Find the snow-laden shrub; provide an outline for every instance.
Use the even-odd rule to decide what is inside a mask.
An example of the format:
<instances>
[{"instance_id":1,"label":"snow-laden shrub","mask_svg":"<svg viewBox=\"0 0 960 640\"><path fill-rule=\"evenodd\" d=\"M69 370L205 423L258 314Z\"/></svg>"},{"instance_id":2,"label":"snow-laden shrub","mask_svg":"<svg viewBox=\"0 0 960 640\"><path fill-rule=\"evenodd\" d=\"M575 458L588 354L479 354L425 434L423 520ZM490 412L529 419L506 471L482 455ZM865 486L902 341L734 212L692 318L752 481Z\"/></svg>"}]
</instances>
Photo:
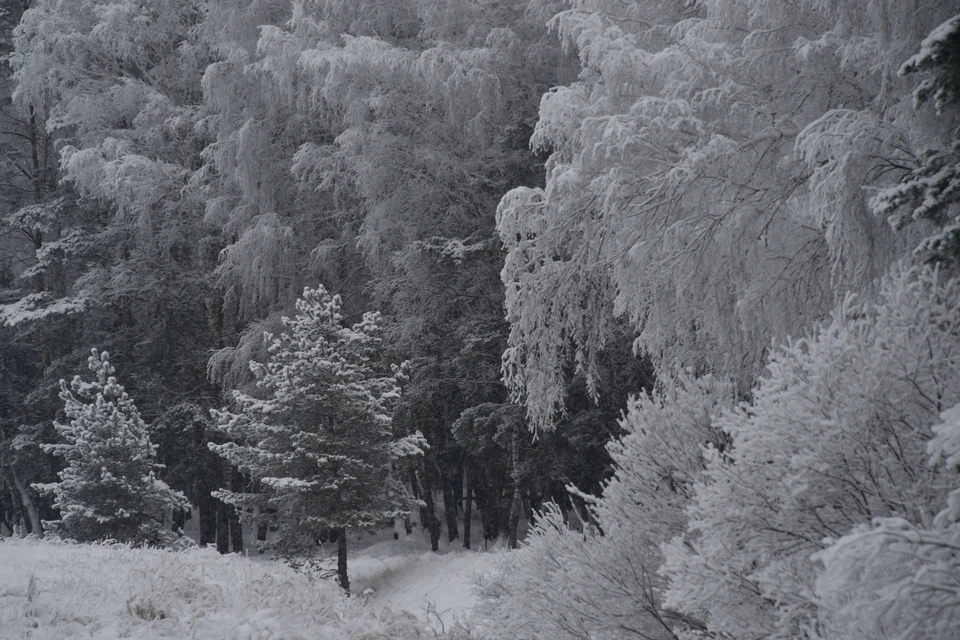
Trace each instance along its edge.
<instances>
[{"instance_id":1,"label":"snow-laden shrub","mask_svg":"<svg viewBox=\"0 0 960 640\"><path fill-rule=\"evenodd\" d=\"M674 629L703 627L698 621L661 609L663 579L656 573L662 560L658 545L683 531L685 523L684 508L705 467L701 452L704 445L724 448L725 436L713 426L712 416L733 404L733 386L710 376L698 379L685 375L675 382L666 382L649 397L642 395L632 399L620 425L627 434L607 446L617 470L598 498L573 491L587 500L598 528L588 525L583 533L568 528L558 507L550 504L538 517L526 543L518 551L501 556L496 572L481 582L483 632L495 638L674 638Z\"/></svg>"},{"instance_id":2,"label":"snow-laden shrub","mask_svg":"<svg viewBox=\"0 0 960 640\"><path fill-rule=\"evenodd\" d=\"M918 524L902 518L878 518L869 523L860 525L815 556L826 566L816 583L816 594L822 607L821 615L827 637L843 640L865 637L894 640L917 638L944 640L955 638L960 625L960 477L953 475L953 490L948 497L946 506L930 523ZM960 404L942 414L943 423L934 427L935 437L930 443L931 464L944 464L949 470L960 471Z\"/></svg>"},{"instance_id":3,"label":"snow-laden shrub","mask_svg":"<svg viewBox=\"0 0 960 640\"><path fill-rule=\"evenodd\" d=\"M935 268L898 270L886 279L876 304L850 297L807 338L789 341L771 354L765 377L755 389L753 401L721 416L716 423L733 439L730 451L709 451L709 466L688 508L688 532L667 545L664 572L670 581L665 604L706 621L709 631L744 639L821 637L825 630L818 620L821 600L814 591L821 565L811 556L824 548L824 540L840 538L852 528L882 517L875 526L888 531L902 531L900 521L928 524L942 494L940 470L927 466L926 445L942 411L960 401L960 282L944 278Z\"/></svg>"}]
</instances>

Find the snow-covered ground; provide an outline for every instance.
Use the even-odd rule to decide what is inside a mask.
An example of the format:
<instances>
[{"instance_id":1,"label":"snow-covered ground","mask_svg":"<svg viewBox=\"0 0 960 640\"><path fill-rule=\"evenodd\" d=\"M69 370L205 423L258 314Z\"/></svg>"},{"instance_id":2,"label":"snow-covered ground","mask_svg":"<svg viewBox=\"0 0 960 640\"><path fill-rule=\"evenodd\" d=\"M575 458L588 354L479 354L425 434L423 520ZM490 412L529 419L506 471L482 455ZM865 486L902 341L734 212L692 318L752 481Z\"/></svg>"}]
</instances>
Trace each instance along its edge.
<instances>
[{"instance_id":1,"label":"snow-covered ground","mask_svg":"<svg viewBox=\"0 0 960 640\"><path fill-rule=\"evenodd\" d=\"M441 540L439 552L431 552L429 542L425 536L414 534L402 540L382 539L353 552L349 565L352 591L359 595L372 588L373 593L363 597L375 613L387 609L406 611L436 627L450 628L457 623L470 620L476 599L473 589L476 576L490 569L496 552L470 551L463 550L458 539L451 545ZM354 547L363 546L353 539Z\"/></svg>"},{"instance_id":2,"label":"snow-covered ground","mask_svg":"<svg viewBox=\"0 0 960 640\"><path fill-rule=\"evenodd\" d=\"M429 543L416 535L402 540L353 538L350 564L353 598L345 598L332 582L295 572L284 564L258 556L220 555L210 549L194 549L181 552L132 549L118 545L79 545L31 540L0 540L0 639L52 640L83 637L110 640L117 638L180 638L248 640L342 638L433 638L442 630L450 631L459 622L468 621L476 598L472 592L473 574L488 569L495 554L442 549L440 554L429 553Z\"/></svg>"}]
</instances>

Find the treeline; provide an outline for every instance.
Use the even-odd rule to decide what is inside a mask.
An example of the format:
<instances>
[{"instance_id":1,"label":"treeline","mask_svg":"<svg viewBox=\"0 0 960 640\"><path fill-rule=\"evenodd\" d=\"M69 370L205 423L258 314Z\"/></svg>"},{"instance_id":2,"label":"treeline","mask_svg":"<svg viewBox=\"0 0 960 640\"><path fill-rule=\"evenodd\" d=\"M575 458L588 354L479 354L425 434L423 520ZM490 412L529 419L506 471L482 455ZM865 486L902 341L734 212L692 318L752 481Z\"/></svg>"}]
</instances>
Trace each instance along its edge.
<instances>
[{"instance_id":1,"label":"treeline","mask_svg":"<svg viewBox=\"0 0 960 640\"><path fill-rule=\"evenodd\" d=\"M210 496L213 491L258 491L252 479L208 449L224 440L208 413L229 403L231 390L254 388L249 362L266 360L265 331L278 332L304 288L321 284L341 297L347 323L374 309L384 312L384 361L409 361L411 372L393 422L398 433L423 432L431 448L404 480L427 506L409 520L429 529L435 545L442 535L474 546L502 535L516 541L518 521L547 499L573 506L563 488L570 482L597 490L610 469L604 448L628 393L648 384L649 368L629 357L628 338L606 356L601 402L589 401L583 376L570 378L569 427L532 440L523 409L512 403L499 378L508 329L503 314L502 255L494 214L501 195L514 186L542 181L544 159L527 148L540 97L550 86L575 78L579 64L546 29L546 16L521 3L373 2L38 2L6 2L3 41L11 66L4 83L3 235L0 262L2 366L0 406L3 524L35 531L58 514L31 486L55 481L61 464L40 447L60 441L52 423L63 411L58 381L82 373L91 348L109 352L122 382L150 427L166 481L199 508L201 543L216 542L221 551L243 549L236 509ZM482 531L471 531L466 512L482 522Z\"/></svg>"}]
</instances>

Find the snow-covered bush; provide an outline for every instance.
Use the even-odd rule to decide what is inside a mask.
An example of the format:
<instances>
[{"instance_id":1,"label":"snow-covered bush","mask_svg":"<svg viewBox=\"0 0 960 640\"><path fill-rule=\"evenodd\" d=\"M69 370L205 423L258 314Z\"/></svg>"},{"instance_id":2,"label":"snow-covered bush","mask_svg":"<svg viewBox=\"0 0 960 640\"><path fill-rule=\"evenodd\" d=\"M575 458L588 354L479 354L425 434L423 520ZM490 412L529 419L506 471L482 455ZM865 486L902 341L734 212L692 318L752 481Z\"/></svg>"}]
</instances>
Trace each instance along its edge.
<instances>
[{"instance_id":1,"label":"snow-covered bush","mask_svg":"<svg viewBox=\"0 0 960 640\"><path fill-rule=\"evenodd\" d=\"M66 443L41 445L43 449L66 459L67 467L59 473L60 482L36 485L36 489L55 495L54 506L60 510L60 520L48 524L63 536L81 541L112 539L117 541L156 544L170 542L172 534L163 530L164 517L172 511L189 507L184 495L171 489L156 474L162 467L157 461L156 447L150 440L147 427L133 401L116 379L106 351L99 355L95 348L88 360L88 367L96 376L90 383L76 375L69 386L61 379L61 394L69 424L54 423Z\"/></svg>"},{"instance_id":2,"label":"snow-covered bush","mask_svg":"<svg viewBox=\"0 0 960 640\"><path fill-rule=\"evenodd\" d=\"M850 296L834 313L831 321L818 327L808 338L789 341L771 354L766 376L754 391L754 401L720 417L717 424L732 437L732 447L726 452L709 451L709 467L688 508L688 532L667 545L664 574L670 579L666 605L704 620L711 632L747 639L817 637L825 631L817 620L819 599L814 591L821 565L810 556L824 548L824 539L835 539L874 518L889 518L876 524L879 529L905 532L899 522L930 523L930 508L941 495L939 469L927 467L926 444L942 410L960 401L960 280L946 280L935 268L897 270L883 282L880 300L874 304Z\"/></svg>"},{"instance_id":3,"label":"snow-covered bush","mask_svg":"<svg viewBox=\"0 0 960 640\"><path fill-rule=\"evenodd\" d=\"M960 625L960 478L952 473L953 490L948 496L947 505L932 521L917 523L900 518L878 518L869 523L860 525L815 556L826 566L816 583L815 593L822 608L821 616L827 637L839 640L851 640L862 637L903 640L914 638L945 640L955 637ZM942 413L943 423L934 427L935 437L930 443L931 464L942 464L952 472L960 471L960 404Z\"/></svg>"},{"instance_id":4,"label":"snow-covered bush","mask_svg":"<svg viewBox=\"0 0 960 640\"><path fill-rule=\"evenodd\" d=\"M540 514L523 548L502 558L495 573L481 583L483 623L496 638L550 637L555 638L673 638L674 630L703 628L697 620L661 608L663 580L657 573L662 560L658 545L683 531L686 519L684 508L706 465L701 452L705 444L724 449L727 437L713 425L713 415L733 405L733 385L709 376L697 378L684 374L677 382L666 381L650 397L643 395L633 398L620 425L627 434L607 446L617 468L614 476L605 484L601 497L592 497L571 489L587 501L599 529L589 526L583 534L567 527L558 506L550 505Z\"/></svg>"}]
</instances>

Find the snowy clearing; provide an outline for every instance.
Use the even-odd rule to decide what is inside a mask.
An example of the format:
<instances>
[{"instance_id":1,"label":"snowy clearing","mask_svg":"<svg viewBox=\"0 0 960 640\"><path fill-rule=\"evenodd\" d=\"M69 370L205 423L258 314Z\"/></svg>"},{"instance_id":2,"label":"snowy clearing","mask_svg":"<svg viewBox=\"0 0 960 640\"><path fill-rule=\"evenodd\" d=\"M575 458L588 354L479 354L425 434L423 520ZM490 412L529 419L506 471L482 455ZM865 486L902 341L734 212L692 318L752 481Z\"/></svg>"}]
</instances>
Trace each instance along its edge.
<instances>
[{"instance_id":1,"label":"snowy clearing","mask_svg":"<svg viewBox=\"0 0 960 640\"><path fill-rule=\"evenodd\" d=\"M356 587L377 589L370 598L345 598L334 584L295 572L281 563L232 555L222 556L210 548L175 552L150 549L134 549L121 545L83 545L44 541L7 539L0 542L0 625L4 639L52 640L81 637L108 640L116 638L278 639L357 638L435 638L469 610L471 595L464 574L483 564L486 554L398 555L405 542L375 545L355 558ZM427 625L428 609L439 611L442 617Z\"/></svg>"},{"instance_id":2,"label":"snowy clearing","mask_svg":"<svg viewBox=\"0 0 960 640\"><path fill-rule=\"evenodd\" d=\"M371 588L375 592L364 597L374 614L391 610L408 612L434 627L449 630L461 623L470 622L476 600L473 590L477 575L489 570L502 545L495 545L492 552L464 551L459 546L459 540L451 545L441 540L439 553L431 552L425 536L414 534L400 540L382 540L356 552L350 561L351 580L354 592L359 595Z\"/></svg>"}]
</instances>

